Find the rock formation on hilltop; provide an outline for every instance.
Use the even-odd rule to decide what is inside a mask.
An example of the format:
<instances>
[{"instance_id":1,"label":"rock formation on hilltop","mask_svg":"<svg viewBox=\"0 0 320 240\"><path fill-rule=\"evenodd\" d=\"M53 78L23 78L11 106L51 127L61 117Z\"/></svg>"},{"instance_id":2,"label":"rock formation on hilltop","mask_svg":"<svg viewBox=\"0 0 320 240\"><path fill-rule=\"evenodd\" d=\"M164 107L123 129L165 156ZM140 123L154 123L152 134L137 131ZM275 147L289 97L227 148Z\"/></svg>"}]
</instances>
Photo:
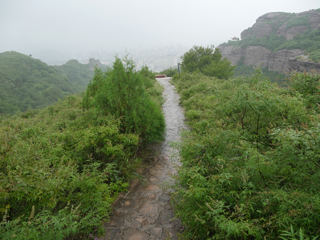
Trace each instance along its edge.
<instances>
[{"instance_id":1,"label":"rock formation on hilltop","mask_svg":"<svg viewBox=\"0 0 320 240\"><path fill-rule=\"evenodd\" d=\"M234 66L241 59L245 65L257 67L260 66L268 68L271 71L276 71L284 73L292 70L301 71L310 71L314 69L320 72L320 9L316 9L296 14L292 13L268 13L258 18L253 26L245 30L241 34L241 41L230 41L219 46L222 55L230 60Z\"/></svg>"},{"instance_id":2,"label":"rock formation on hilltop","mask_svg":"<svg viewBox=\"0 0 320 240\"><path fill-rule=\"evenodd\" d=\"M93 58L90 58L89 61L89 68L92 70L94 70L95 67L101 68L102 66L101 62L100 61Z\"/></svg>"}]
</instances>

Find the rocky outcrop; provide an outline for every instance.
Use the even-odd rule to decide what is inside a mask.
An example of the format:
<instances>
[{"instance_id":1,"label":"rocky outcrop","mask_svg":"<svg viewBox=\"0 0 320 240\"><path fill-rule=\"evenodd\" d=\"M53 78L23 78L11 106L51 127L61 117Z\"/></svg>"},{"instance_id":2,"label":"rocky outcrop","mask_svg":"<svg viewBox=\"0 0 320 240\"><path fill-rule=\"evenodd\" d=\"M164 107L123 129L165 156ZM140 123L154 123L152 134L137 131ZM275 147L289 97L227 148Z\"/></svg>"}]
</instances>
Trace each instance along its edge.
<instances>
[{"instance_id":1,"label":"rocky outcrop","mask_svg":"<svg viewBox=\"0 0 320 240\"><path fill-rule=\"evenodd\" d=\"M89 69L92 70L94 70L95 67L101 68L102 65L100 61L92 58L90 58L89 61L88 66L89 64Z\"/></svg>"},{"instance_id":2,"label":"rocky outcrop","mask_svg":"<svg viewBox=\"0 0 320 240\"><path fill-rule=\"evenodd\" d=\"M304 33L310 28L316 30L320 30L320 11L314 10L304 12L295 14L279 12L277 13L268 13L258 18L253 26L245 30L241 34L241 39L244 39L249 36L255 35L257 38L261 38L267 35L271 35L273 33L278 36L284 36L287 40L291 40L295 35Z\"/></svg>"},{"instance_id":3,"label":"rocky outcrop","mask_svg":"<svg viewBox=\"0 0 320 240\"><path fill-rule=\"evenodd\" d=\"M299 49L289 50L281 50L274 53L272 51L260 46L249 46L245 48L233 48L233 46L219 46L222 55L232 62L232 65L236 65L239 60L243 57L243 61L245 65L257 67L267 67L271 71L277 71L281 73L286 73L292 71L308 71L315 70L320 72L320 63L309 62L308 56L304 54L304 50Z\"/></svg>"},{"instance_id":4,"label":"rocky outcrop","mask_svg":"<svg viewBox=\"0 0 320 240\"><path fill-rule=\"evenodd\" d=\"M275 52L262 46L248 46L244 48L240 46L236 47L235 45L223 44L218 46L223 56L227 58L231 61L233 65L236 65L239 60L243 58L243 64L248 65L266 67L271 71L277 71L283 73L289 72L293 70L300 71L306 71L315 70L320 72L320 63L316 63L310 60L305 53L305 50L297 49L288 50L286 49ZM282 36L287 40L291 40L298 34L304 34L308 29L320 30L320 10L311 10L309 11L296 14L284 13L268 13L258 18L253 26L245 30L241 33L241 37L244 41L251 36L254 36L259 39L260 38L265 37L269 38L270 35Z\"/></svg>"}]
</instances>

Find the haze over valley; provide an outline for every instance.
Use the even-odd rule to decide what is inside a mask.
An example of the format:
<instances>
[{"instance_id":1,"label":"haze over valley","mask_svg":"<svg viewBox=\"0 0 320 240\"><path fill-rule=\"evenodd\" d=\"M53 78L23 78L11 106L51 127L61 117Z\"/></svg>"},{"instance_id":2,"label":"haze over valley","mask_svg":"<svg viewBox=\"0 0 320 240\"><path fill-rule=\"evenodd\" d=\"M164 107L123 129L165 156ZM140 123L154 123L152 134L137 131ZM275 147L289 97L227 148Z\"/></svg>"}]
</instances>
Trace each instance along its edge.
<instances>
[{"instance_id":1,"label":"haze over valley","mask_svg":"<svg viewBox=\"0 0 320 240\"><path fill-rule=\"evenodd\" d=\"M219 2L204 0L196 2L189 0L183 2L166 0L161 2L141 0L133 1L125 0L116 2L96 0L90 1L83 0L77 1L70 0L64 1L60 0L48 2L37 0L27 1L16 0L12 1L1 1L0 16L0 25L3 36L0 40L0 52L9 51L16 51L27 55L31 54L35 58L39 59L51 65L63 64L71 59L76 59L83 63L87 63L90 57L108 63L112 62L115 54L124 55L126 50L135 59L137 65L146 64L156 70L162 70L169 65L160 62L165 61L175 64L180 60L180 56L194 45L200 45L207 46L212 44L216 46L229 40L234 36L239 37L241 32L253 24L258 17L269 12L287 12L296 13L319 8L318 0L296 1L255 1L251 0L241 1L228 0ZM163 57L169 58L164 61Z\"/></svg>"}]
</instances>

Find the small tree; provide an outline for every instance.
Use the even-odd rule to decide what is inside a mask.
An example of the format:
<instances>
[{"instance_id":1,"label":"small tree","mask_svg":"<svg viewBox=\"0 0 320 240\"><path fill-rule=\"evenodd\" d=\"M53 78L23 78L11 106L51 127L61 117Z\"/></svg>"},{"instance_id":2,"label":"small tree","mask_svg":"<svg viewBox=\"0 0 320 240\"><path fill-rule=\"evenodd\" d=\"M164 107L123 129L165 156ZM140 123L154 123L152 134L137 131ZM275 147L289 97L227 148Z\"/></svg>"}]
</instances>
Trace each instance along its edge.
<instances>
[{"instance_id":1,"label":"small tree","mask_svg":"<svg viewBox=\"0 0 320 240\"><path fill-rule=\"evenodd\" d=\"M231 66L231 62L225 58L222 60L222 55L219 49L212 45L205 48L201 46L195 46L192 48L182 56L182 67L183 71L188 72L200 71L203 74L209 76L214 76L221 79L227 79L233 75L233 71L235 68L235 66Z\"/></svg>"},{"instance_id":2,"label":"small tree","mask_svg":"<svg viewBox=\"0 0 320 240\"><path fill-rule=\"evenodd\" d=\"M171 77L176 74L178 73L178 71L177 67L170 67L160 72L161 74L165 74L167 77Z\"/></svg>"},{"instance_id":3,"label":"small tree","mask_svg":"<svg viewBox=\"0 0 320 240\"><path fill-rule=\"evenodd\" d=\"M145 67L139 72L134 71L134 62L126 57L122 61L120 58L116 57L113 67L103 73L100 69L96 69L94 78L87 88L86 95L83 100L83 104L84 108L95 108L100 110L106 114L110 114L117 118L120 118L120 127L124 133L135 133L140 134L143 142L150 142L162 139L165 126L164 116L160 109L152 100L146 90L146 85L151 84L148 80L148 76L154 77L152 73Z\"/></svg>"}]
</instances>

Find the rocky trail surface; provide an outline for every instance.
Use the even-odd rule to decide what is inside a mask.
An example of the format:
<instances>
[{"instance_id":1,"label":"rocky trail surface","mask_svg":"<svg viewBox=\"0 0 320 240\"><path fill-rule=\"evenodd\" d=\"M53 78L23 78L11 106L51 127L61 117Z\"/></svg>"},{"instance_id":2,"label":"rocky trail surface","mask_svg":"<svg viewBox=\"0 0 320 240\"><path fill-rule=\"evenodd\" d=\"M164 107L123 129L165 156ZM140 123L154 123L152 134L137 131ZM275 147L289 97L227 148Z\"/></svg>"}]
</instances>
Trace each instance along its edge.
<instances>
[{"instance_id":1,"label":"rocky trail surface","mask_svg":"<svg viewBox=\"0 0 320 240\"><path fill-rule=\"evenodd\" d=\"M141 169L140 173L144 177L139 181L137 180L131 183L129 191L120 195L114 205L114 209L109 222L104 225L107 234L99 240L107 240L111 239L118 240L149 240L172 239L178 239L178 235L183 229L179 219L175 219L173 207L170 204L170 186L173 182L172 174L175 174L176 166L180 164L178 159L177 152L170 146L170 142L174 142L179 140L181 130L185 129L183 111L179 104L179 96L175 91L175 87L169 83L170 78L157 78L158 82L163 85L165 89L163 93L165 100L163 110L165 114L166 128L166 133L165 140L158 144L152 146L152 148L160 153L160 157L155 157L153 161L148 163L145 169Z\"/></svg>"}]
</instances>

